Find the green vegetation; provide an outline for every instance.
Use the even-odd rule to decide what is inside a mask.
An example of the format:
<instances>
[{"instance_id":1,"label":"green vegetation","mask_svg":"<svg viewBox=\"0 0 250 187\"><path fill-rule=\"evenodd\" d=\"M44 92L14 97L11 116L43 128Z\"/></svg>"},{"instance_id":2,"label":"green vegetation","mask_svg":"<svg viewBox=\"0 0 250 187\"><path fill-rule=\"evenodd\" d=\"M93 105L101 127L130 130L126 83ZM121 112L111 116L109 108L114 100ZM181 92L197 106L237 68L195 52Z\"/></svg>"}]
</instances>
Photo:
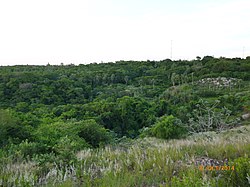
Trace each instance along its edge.
<instances>
[{"instance_id":1,"label":"green vegetation","mask_svg":"<svg viewBox=\"0 0 250 187\"><path fill-rule=\"evenodd\" d=\"M243 126L232 130L224 131L219 134L212 132L201 134L179 140L164 140L152 138L139 139L132 141L124 140L118 144L96 149L86 149L77 153L75 159L70 161L70 165L64 165L63 159L59 160L52 156L48 156L46 164L42 160L46 157L27 160L12 161L12 154L1 161L1 179L3 186L29 186L46 184L48 186L125 186L208 186L249 186L250 159L248 155L250 155L250 126ZM223 161L227 158L229 168L223 170L214 168L212 171L210 167L201 171L200 167L202 158L207 160L211 159L219 161ZM66 159L70 152L66 148L68 145L67 140L64 140L64 145L63 155Z\"/></svg>"},{"instance_id":2,"label":"green vegetation","mask_svg":"<svg viewBox=\"0 0 250 187\"><path fill-rule=\"evenodd\" d=\"M250 85L250 57L244 59L236 58L235 59L206 57L191 61L172 61L168 59L161 61L120 61L115 63L57 66L14 66L0 67L0 186L37 186L41 185L54 186L170 186L246 186L250 183L249 153ZM197 163L201 158L212 159L218 162L227 159L227 166L235 166L235 170L219 171L200 171Z\"/></svg>"},{"instance_id":3,"label":"green vegetation","mask_svg":"<svg viewBox=\"0 0 250 187\"><path fill-rule=\"evenodd\" d=\"M159 118L159 119L152 127L143 129L142 134L141 132L141 137L151 136L164 139L169 139L178 138L182 136L182 135L186 133L186 128L180 123L182 122L171 115L169 116L163 116Z\"/></svg>"}]
</instances>

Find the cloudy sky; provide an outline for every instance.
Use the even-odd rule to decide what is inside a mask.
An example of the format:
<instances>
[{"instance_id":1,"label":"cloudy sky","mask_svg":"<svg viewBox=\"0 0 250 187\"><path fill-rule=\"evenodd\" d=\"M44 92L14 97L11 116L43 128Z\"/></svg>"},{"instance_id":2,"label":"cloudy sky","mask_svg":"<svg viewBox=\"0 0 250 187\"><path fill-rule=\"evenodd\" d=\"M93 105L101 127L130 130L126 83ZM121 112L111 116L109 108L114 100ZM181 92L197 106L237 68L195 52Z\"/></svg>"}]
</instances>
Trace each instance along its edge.
<instances>
[{"instance_id":1,"label":"cloudy sky","mask_svg":"<svg viewBox=\"0 0 250 187\"><path fill-rule=\"evenodd\" d=\"M208 55L216 57L243 57L250 56L250 23L249 25L250 13L249 9L250 5L250 0L0 0L0 65L33 64L60 64L102 62L125 60L159 60L171 58L171 45L172 47L172 59L195 59L197 55L202 57Z\"/></svg>"}]
</instances>

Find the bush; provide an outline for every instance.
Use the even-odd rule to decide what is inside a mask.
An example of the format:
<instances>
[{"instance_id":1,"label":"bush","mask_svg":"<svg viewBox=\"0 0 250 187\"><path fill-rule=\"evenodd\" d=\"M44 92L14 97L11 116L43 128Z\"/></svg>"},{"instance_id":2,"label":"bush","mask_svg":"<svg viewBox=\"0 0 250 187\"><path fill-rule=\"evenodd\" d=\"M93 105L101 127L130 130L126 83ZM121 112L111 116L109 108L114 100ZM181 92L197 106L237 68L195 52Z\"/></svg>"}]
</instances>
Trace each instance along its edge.
<instances>
[{"instance_id":1,"label":"bush","mask_svg":"<svg viewBox=\"0 0 250 187\"><path fill-rule=\"evenodd\" d=\"M28 142L28 140L24 140L26 141L22 141L20 144L16 145L13 145L12 143L11 147L12 151L16 154L18 154L22 157L24 158L28 158L28 157L30 158L37 154L39 154L41 151L41 145L37 142Z\"/></svg>"},{"instance_id":2,"label":"bush","mask_svg":"<svg viewBox=\"0 0 250 187\"><path fill-rule=\"evenodd\" d=\"M184 135L186 131L181 122L179 119L174 117L175 116L169 115L171 116L163 116L151 127L150 132L146 132L148 133L155 137L164 139L168 139L179 138Z\"/></svg>"},{"instance_id":3,"label":"bush","mask_svg":"<svg viewBox=\"0 0 250 187\"><path fill-rule=\"evenodd\" d=\"M57 123L49 124L44 124L39 127L34 134L34 139L41 145L40 149L40 153L44 154L47 153L53 152L57 154L60 154L60 150L58 153L58 144L62 144L61 140L62 141L66 136L74 146L70 147L75 151L76 151L89 146L86 142L85 140L78 136L78 132L79 132L75 123L73 122L63 123L65 122L55 122Z\"/></svg>"},{"instance_id":4,"label":"bush","mask_svg":"<svg viewBox=\"0 0 250 187\"><path fill-rule=\"evenodd\" d=\"M78 136L82 138L88 143L94 147L97 147L103 144L109 143L111 140L112 139L111 134L109 131L102 126L97 123L96 122L95 120L91 119L89 120L88 120L77 122L76 123L78 131Z\"/></svg>"},{"instance_id":5,"label":"bush","mask_svg":"<svg viewBox=\"0 0 250 187\"><path fill-rule=\"evenodd\" d=\"M143 138L153 136L152 131L153 130L149 127L142 127L144 128L140 129L139 133L140 131L140 138Z\"/></svg>"},{"instance_id":6,"label":"bush","mask_svg":"<svg viewBox=\"0 0 250 187\"><path fill-rule=\"evenodd\" d=\"M60 161L63 162L63 165L68 164L69 164L72 162L76 161L76 151L78 151L83 147L88 147L88 145L83 139L79 140L72 140L72 138L71 138L67 136L60 138L56 145L55 144L54 149L57 154Z\"/></svg>"}]
</instances>

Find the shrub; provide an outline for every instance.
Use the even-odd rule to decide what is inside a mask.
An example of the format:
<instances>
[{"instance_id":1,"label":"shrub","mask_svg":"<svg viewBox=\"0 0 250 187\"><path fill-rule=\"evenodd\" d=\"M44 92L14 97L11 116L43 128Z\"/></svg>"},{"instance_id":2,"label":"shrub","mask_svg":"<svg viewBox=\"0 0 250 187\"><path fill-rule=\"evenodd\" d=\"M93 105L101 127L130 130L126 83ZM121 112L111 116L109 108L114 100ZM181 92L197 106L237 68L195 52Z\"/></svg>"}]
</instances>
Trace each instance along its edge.
<instances>
[{"instance_id":1,"label":"shrub","mask_svg":"<svg viewBox=\"0 0 250 187\"><path fill-rule=\"evenodd\" d=\"M37 142L28 142L28 140L24 140L26 141L22 141L20 144L16 145L11 145L11 147L14 152L15 153L19 153L23 158L32 157L32 156L40 153L41 151L41 145Z\"/></svg>"},{"instance_id":2,"label":"shrub","mask_svg":"<svg viewBox=\"0 0 250 187\"><path fill-rule=\"evenodd\" d=\"M77 125L78 135L80 137L84 139L88 143L94 147L97 147L103 144L105 144L111 141L112 137L110 132L102 126L97 123L96 122L95 120L91 119L90 120L80 121L81 122L76 122L75 125Z\"/></svg>"},{"instance_id":3,"label":"shrub","mask_svg":"<svg viewBox=\"0 0 250 187\"><path fill-rule=\"evenodd\" d=\"M153 130L149 127L142 127L144 128L140 129L139 133L140 131L140 138L145 138L146 137L153 136L152 131Z\"/></svg>"},{"instance_id":4,"label":"shrub","mask_svg":"<svg viewBox=\"0 0 250 187\"><path fill-rule=\"evenodd\" d=\"M59 160L65 165L65 164L69 164L72 162L76 161L76 151L78 151L83 147L88 147L88 144L83 140L85 139L75 140L70 137L66 136L61 138L60 138L56 145L53 147L58 156Z\"/></svg>"},{"instance_id":5,"label":"shrub","mask_svg":"<svg viewBox=\"0 0 250 187\"><path fill-rule=\"evenodd\" d=\"M169 115L171 116L162 116L151 128L150 132L147 133L152 134L152 136L154 136L158 138L166 139L179 138L184 135L186 131L181 122L179 119L174 117L175 116Z\"/></svg>"},{"instance_id":6,"label":"shrub","mask_svg":"<svg viewBox=\"0 0 250 187\"><path fill-rule=\"evenodd\" d=\"M63 143L61 142L66 136L70 141L70 142L74 144L71 148L75 151L89 146L86 142L85 140L78 136L78 132L79 132L75 123L73 122L63 123L65 122L55 122L57 123L49 124L44 124L39 127L34 134L34 139L41 145L40 149L40 153L45 154L43 153L48 153L53 152L57 154L60 154L60 150L58 153L58 144L59 144Z\"/></svg>"}]
</instances>

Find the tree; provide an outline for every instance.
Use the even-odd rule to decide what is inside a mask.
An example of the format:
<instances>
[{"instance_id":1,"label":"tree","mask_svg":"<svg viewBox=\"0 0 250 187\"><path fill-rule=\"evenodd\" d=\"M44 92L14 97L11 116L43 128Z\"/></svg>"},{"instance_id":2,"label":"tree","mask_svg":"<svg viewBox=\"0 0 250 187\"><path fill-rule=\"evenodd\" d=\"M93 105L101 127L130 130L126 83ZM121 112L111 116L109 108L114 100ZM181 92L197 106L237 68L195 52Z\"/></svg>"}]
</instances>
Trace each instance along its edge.
<instances>
[{"instance_id":1,"label":"tree","mask_svg":"<svg viewBox=\"0 0 250 187\"><path fill-rule=\"evenodd\" d=\"M215 103L211 104L200 99L199 104L196 105L197 109L194 109L192 113L193 117L189 118L187 128L190 134L195 133L210 131L217 131L219 132L228 128L238 123L238 119L230 119L231 111L224 107L220 110L216 108L220 102L219 100L215 101Z\"/></svg>"},{"instance_id":2,"label":"tree","mask_svg":"<svg viewBox=\"0 0 250 187\"><path fill-rule=\"evenodd\" d=\"M112 85L114 82L115 78L115 74L112 74L110 78Z\"/></svg>"},{"instance_id":3,"label":"tree","mask_svg":"<svg viewBox=\"0 0 250 187\"><path fill-rule=\"evenodd\" d=\"M152 79L150 80L152 81L150 81L153 87L153 91L155 88L155 82L156 82L154 78Z\"/></svg>"},{"instance_id":4,"label":"tree","mask_svg":"<svg viewBox=\"0 0 250 187\"><path fill-rule=\"evenodd\" d=\"M175 86L176 78L176 73L172 73L171 78L172 85Z\"/></svg>"},{"instance_id":5,"label":"tree","mask_svg":"<svg viewBox=\"0 0 250 187\"><path fill-rule=\"evenodd\" d=\"M116 132L122 136L136 137L139 133L139 129L143 127L150 126L154 121L155 115L155 111L152 110L152 105L145 100L141 98L137 98L126 96L123 97L118 99L117 98L116 106L114 106L115 108L114 113L116 120L113 120L119 122L118 124L114 125L115 132Z\"/></svg>"},{"instance_id":6,"label":"tree","mask_svg":"<svg viewBox=\"0 0 250 187\"><path fill-rule=\"evenodd\" d=\"M200 55L199 57L198 55L196 58L197 61L200 61L201 59Z\"/></svg>"},{"instance_id":7,"label":"tree","mask_svg":"<svg viewBox=\"0 0 250 187\"><path fill-rule=\"evenodd\" d=\"M126 85L127 85L129 78L130 77L126 76L124 78Z\"/></svg>"},{"instance_id":8,"label":"tree","mask_svg":"<svg viewBox=\"0 0 250 187\"><path fill-rule=\"evenodd\" d=\"M18 119L12 115L11 111L7 110L4 110L0 109L0 147L7 145L9 142L10 141L16 143L20 143L20 141L26 138L28 138L28 133L24 127L19 123L18 124Z\"/></svg>"}]
</instances>

